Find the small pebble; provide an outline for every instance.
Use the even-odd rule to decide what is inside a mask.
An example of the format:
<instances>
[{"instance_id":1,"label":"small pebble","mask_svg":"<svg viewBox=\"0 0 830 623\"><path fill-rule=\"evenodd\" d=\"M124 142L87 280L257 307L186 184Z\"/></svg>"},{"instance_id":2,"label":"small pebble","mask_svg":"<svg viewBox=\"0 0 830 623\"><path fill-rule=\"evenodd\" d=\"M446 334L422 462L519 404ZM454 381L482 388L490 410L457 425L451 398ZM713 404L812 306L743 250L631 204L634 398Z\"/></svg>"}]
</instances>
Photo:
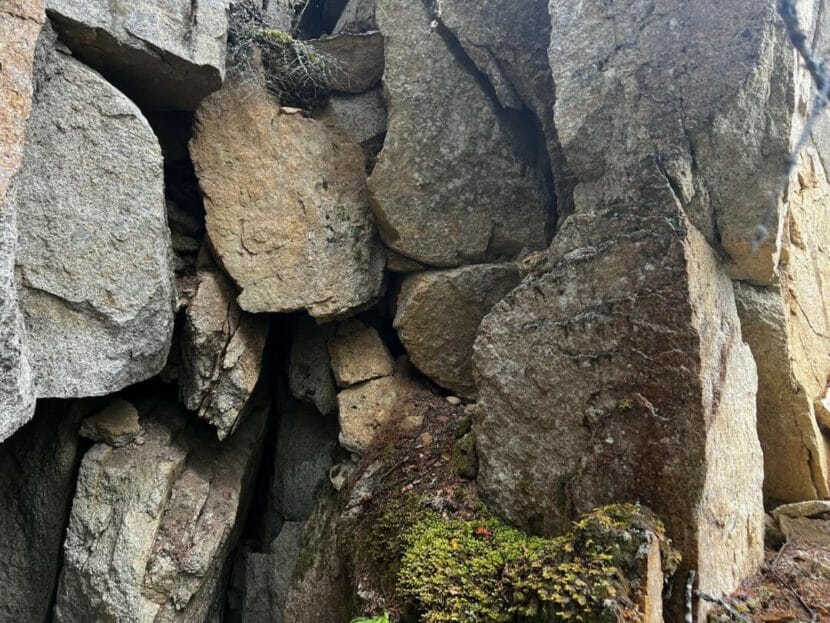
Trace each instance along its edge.
<instances>
[{"instance_id":1,"label":"small pebble","mask_svg":"<svg viewBox=\"0 0 830 623\"><path fill-rule=\"evenodd\" d=\"M461 400L459 397L455 396L446 396L446 401L450 404L454 406L458 406L461 404Z\"/></svg>"}]
</instances>

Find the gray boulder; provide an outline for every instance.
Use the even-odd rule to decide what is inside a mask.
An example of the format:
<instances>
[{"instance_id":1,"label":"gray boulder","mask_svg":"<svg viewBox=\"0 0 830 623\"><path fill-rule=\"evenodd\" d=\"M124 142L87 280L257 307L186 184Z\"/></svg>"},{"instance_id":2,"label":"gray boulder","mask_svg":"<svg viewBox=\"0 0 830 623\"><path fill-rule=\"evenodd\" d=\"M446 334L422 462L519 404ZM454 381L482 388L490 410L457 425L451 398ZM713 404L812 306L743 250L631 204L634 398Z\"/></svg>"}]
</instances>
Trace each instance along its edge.
<instances>
[{"instance_id":1,"label":"gray boulder","mask_svg":"<svg viewBox=\"0 0 830 623\"><path fill-rule=\"evenodd\" d=\"M292 339L289 358L289 385L292 395L299 400L313 404L321 415L329 415L337 409L335 385L330 365L330 359L326 340L335 328L331 325L318 325L305 315L295 319L292 329Z\"/></svg>"},{"instance_id":2,"label":"gray boulder","mask_svg":"<svg viewBox=\"0 0 830 623\"><path fill-rule=\"evenodd\" d=\"M157 110L194 110L205 96L221 87L224 76L228 0L201 0L195 3L188 0L133 0L116 6L107 0L47 0L48 13L61 38L81 60L100 72L146 108Z\"/></svg>"},{"instance_id":3,"label":"gray boulder","mask_svg":"<svg viewBox=\"0 0 830 623\"><path fill-rule=\"evenodd\" d=\"M423 3L398 0L378 0L377 18L387 48L384 86L389 112L389 125L385 143L368 184L383 241L394 250L424 264L447 267L515 257L525 248L542 248L546 245L547 198L541 177L522 152L507 118L500 114L499 104L491 100L468 70L460 64L440 35L429 28L433 18Z\"/></svg>"},{"instance_id":4,"label":"gray boulder","mask_svg":"<svg viewBox=\"0 0 830 623\"><path fill-rule=\"evenodd\" d=\"M24 314L38 397L74 397L107 394L155 375L164 367L172 336L174 297L170 264L171 248L165 213L161 154L158 141L137 107L94 72L67 55L54 50L46 55L42 85L38 91L28 129L24 163L15 186L19 229L16 262L20 304Z\"/></svg>"}]
</instances>

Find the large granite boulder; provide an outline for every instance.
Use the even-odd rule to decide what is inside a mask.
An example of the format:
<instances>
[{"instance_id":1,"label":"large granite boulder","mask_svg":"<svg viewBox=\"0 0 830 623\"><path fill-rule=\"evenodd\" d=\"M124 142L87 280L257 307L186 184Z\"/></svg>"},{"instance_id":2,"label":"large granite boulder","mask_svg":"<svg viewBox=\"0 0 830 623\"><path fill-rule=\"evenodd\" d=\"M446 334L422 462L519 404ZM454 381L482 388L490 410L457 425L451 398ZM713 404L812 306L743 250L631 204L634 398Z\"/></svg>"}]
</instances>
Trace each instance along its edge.
<instances>
[{"instance_id":1,"label":"large granite boulder","mask_svg":"<svg viewBox=\"0 0 830 623\"><path fill-rule=\"evenodd\" d=\"M61 37L81 60L93 67L146 108L158 110L194 110L205 95L220 88L224 77L228 0L201 0L195 3L188 0L133 0L115 5L107 0L47 0L47 11Z\"/></svg>"},{"instance_id":2,"label":"large granite boulder","mask_svg":"<svg viewBox=\"0 0 830 623\"><path fill-rule=\"evenodd\" d=\"M472 368L473 346L481 321L494 305L520 283L520 272L515 264L477 265L448 270L416 273L405 278L398 296L394 326L413 364L423 373L438 384L462 396L474 397L476 392Z\"/></svg>"},{"instance_id":3,"label":"large granite boulder","mask_svg":"<svg viewBox=\"0 0 830 623\"><path fill-rule=\"evenodd\" d=\"M51 599L57 585L61 559L61 545L68 516L80 455L79 450L78 427L85 408L78 404L68 404L63 401L42 401L33 420L0 446L0 550L4 559L0 569L0 620L7 622L40 622L50 620Z\"/></svg>"},{"instance_id":4,"label":"large granite boulder","mask_svg":"<svg viewBox=\"0 0 830 623\"><path fill-rule=\"evenodd\" d=\"M362 154L354 139L341 130L282 108L258 85L231 84L208 98L198 112L191 152L205 200L208 237L219 262L242 290L237 301L243 310L253 312L286 312L307 309L312 316L321 321L348 314L371 303L382 294L384 257L376 238L374 220L368 205Z\"/></svg>"},{"instance_id":5,"label":"large granite boulder","mask_svg":"<svg viewBox=\"0 0 830 623\"><path fill-rule=\"evenodd\" d=\"M230 280L216 268L207 253L203 253L197 275L198 287L185 312L185 321L179 342L181 353L181 366L179 374L179 385L182 402L189 409L195 411L215 427L220 441L232 433L239 424L260 376L263 351L268 333L268 318L251 315L241 311L235 300L236 293Z\"/></svg>"},{"instance_id":6,"label":"large granite boulder","mask_svg":"<svg viewBox=\"0 0 830 623\"><path fill-rule=\"evenodd\" d=\"M384 242L399 253L429 265L449 267L516 256L524 248L540 248L546 246L547 198L542 177L532 165L524 143L525 131L519 131L482 88L476 78L458 60L446 42L429 27L433 18L423 3L398 0L378 0L377 19L384 38L386 59L384 86L389 112L389 124L384 146L369 182L375 212Z\"/></svg>"},{"instance_id":7,"label":"large granite boulder","mask_svg":"<svg viewBox=\"0 0 830 623\"><path fill-rule=\"evenodd\" d=\"M32 417L35 407L35 389L27 355L22 318L17 301L14 273L14 260L17 243L17 211L13 200L14 194L11 184L22 163L26 123L32 109L33 71L36 44L44 19L44 0L22 0L14 2L5 2L0 10L0 294L0 396L0 443Z\"/></svg>"},{"instance_id":8,"label":"large granite boulder","mask_svg":"<svg viewBox=\"0 0 830 623\"><path fill-rule=\"evenodd\" d=\"M165 213L161 151L157 139L136 105L76 59L54 50L46 54L42 78L29 124L23 165L17 179L18 239L16 270L38 397L73 397L106 394L153 376L164 367L173 331L173 282L169 263L171 248Z\"/></svg>"},{"instance_id":9,"label":"large granite boulder","mask_svg":"<svg viewBox=\"0 0 830 623\"><path fill-rule=\"evenodd\" d=\"M56 622L88 621L91 612L100 620L149 622L162 621L205 621L216 615L224 600L224 589L232 552L246 514L248 490L257 465L268 409L264 406L253 411L231 438L221 445L203 425L187 425L187 416L172 402L161 401L156 404L151 399L138 404L142 427L142 439L118 449L98 443L84 455L64 546L64 560L54 613Z\"/></svg>"}]
</instances>

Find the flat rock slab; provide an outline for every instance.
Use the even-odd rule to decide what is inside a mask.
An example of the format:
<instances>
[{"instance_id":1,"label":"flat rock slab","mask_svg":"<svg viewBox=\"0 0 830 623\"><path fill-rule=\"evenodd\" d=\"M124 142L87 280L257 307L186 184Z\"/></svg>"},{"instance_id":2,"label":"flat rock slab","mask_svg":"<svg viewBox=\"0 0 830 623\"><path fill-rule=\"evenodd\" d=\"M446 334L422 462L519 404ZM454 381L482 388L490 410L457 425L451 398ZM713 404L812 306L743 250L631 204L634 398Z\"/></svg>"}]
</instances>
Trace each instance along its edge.
<instances>
[{"instance_id":1,"label":"flat rock slab","mask_svg":"<svg viewBox=\"0 0 830 623\"><path fill-rule=\"evenodd\" d=\"M391 354L376 330L355 319L350 319L340 323L334 333L328 340L331 367L339 388L348 387L357 383L394 374L395 366Z\"/></svg>"},{"instance_id":2,"label":"flat rock slab","mask_svg":"<svg viewBox=\"0 0 830 623\"><path fill-rule=\"evenodd\" d=\"M206 95L220 88L224 77L228 0L132 0L115 4L107 0L47 0L47 10L56 29L75 55L102 73L111 81L146 108L157 110L193 110Z\"/></svg>"},{"instance_id":3,"label":"flat rock slab","mask_svg":"<svg viewBox=\"0 0 830 623\"><path fill-rule=\"evenodd\" d=\"M15 252L17 244L17 210L13 200L12 180L22 164L26 123L32 109L33 73L36 44L44 19L44 0L23 0L15 2L5 2L0 13L0 86L0 293L0 412L0 443L31 418L35 409L35 389L25 341L25 331L17 299L14 271Z\"/></svg>"},{"instance_id":4,"label":"flat rock slab","mask_svg":"<svg viewBox=\"0 0 830 623\"><path fill-rule=\"evenodd\" d=\"M191 143L191 151L205 202L208 236L218 261L241 289L237 303L248 312L291 312L305 309L319 321L347 315L377 299L382 294L384 257L376 238L375 223L368 205L362 151L348 133L282 108L259 86L230 84L207 99L197 114L195 136Z\"/></svg>"},{"instance_id":5,"label":"flat rock slab","mask_svg":"<svg viewBox=\"0 0 830 623\"><path fill-rule=\"evenodd\" d=\"M268 334L269 322L267 318L244 313L236 303L234 285L213 263L205 252L197 272L198 287L186 310L184 327L179 342L181 361L179 383L182 402L189 409L194 411L216 428L219 439L224 439L236 429L245 413L245 409L260 378L263 352Z\"/></svg>"},{"instance_id":6,"label":"flat rock slab","mask_svg":"<svg viewBox=\"0 0 830 623\"><path fill-rule=\"evenodd\" d=\"M481 322L491 308L520 283L520 272L515 264L477 265L442 271L427 271L405 277L399 293L394 325L413 365L436 383L465 397L474 397L476 392L472 366L473 345Z\"/></svg>"},{"instance_id":7,"label":"flat rock slab","mask_svg":"<svg viewBox=\"0 0 830 623\"><path fill-rule=\"evenodd\" d=\"M417 261L434 266L452 267L467 263L512 259L524 248L543 248L546 242L547 210L542 182L532 166L517 152L506 120L497 114L497 105L487 97L474 76L458 62L439 34L430 30L432 18L423 3L398 0L378 0L377 18L387 48L384 86L389 112L389 125L385 143L369 183L383 241L394 250Z\"/></svg>"},{"instance_id":8,"label":"flat rock slab","mask_svg":"<svg viewBox=\"0 0 830 623\"><path fill-rule=\"evenodd\" d=\"M38 397L75 397L108 394L157 374L165 364L173 331L174 297L170 258L172 253L165 211L161 152L157 138L136 105L79 61L53 50L46 56L42 86L37 93L28 129L24 161L16 186L19 233L16 268Z\"/></svg>"},{"instance_id":9,"label":"flat rock slab","mask_svg":"<svg viewBox=\"0 0 830 623\"><path fill-rule=\"evenodd\" d=\"M121 447L135 440L141 432L138 411L131 403L121 399L116 399L99 412L92 415L83 421L80 430L80 435L85 438L104 443L113 447Z\"/></svg>"}]
</instances>

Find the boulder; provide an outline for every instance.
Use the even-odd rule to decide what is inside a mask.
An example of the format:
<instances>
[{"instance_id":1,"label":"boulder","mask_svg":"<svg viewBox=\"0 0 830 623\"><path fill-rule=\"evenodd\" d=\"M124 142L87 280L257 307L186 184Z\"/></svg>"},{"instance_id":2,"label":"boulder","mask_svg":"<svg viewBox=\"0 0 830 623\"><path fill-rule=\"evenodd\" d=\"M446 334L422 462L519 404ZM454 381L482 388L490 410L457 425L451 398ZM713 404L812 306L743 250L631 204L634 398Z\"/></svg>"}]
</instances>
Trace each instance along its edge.
<instances>
[{"instance_id":1,"label":"boulder","mask_svg":"<svg viewBox=\"0 0 830 623\"><path fill-rule=\"evenodd\" d=\"M83 437L115 447L121 447L135 440L141 432L138 412L132 404L122 399L115 399L102 410L85 419L82 423L79 434Z\"/></svg>"},{"instance_id":2,"label":"boulder","mask_svg":"<svg viewBox=\"0 0 830 623\"><path fill-rule=\"evenodd\" d=\"M547 198L542 179L522 150L521 132L514 132L509 119L481 87L476 78L458 60L439 34L429 28L433 18L423 3L394 0L378 0L377 18L387 48L384 86L389 112L389 126L384 146L368 184L384 242L395 251L427 265L449 267L515 257L526 247L542 248L546 245Z\"/></svg>"},{"instance_id":3,"label":"boulder","mask_svg":"<svg viewBox=\"0 0 830 623\"><path fill-rule=\"evenodd\" d=\"M185 312L185 322L179 343L181 352L181 369L178 377L182 403L215 427L220 441L232 433L246 413L245 409L260 377L263 352L268 333L268 319L241 312L235 300L236 293L231 282L214 266L207 253L203 253L202 260L197 273L198 287Z\"/></svg>"},{"instance_id":4,"label":"boulder","mask_svg":"<svg viewBox=\"0 0 830 623\"><path fill-rule=\"evenodd\" d=\"M44 0L24 0L5 3L0 10L0 127L0 293L0 412L0 443L31 418L35 410L35 389L25 341L25 331L17 299L14 277L14 261L17 242L17 211L11 184L22 163L26 123L32 109L33 73L36 44L44 19Z\"/></svg>"},{"instance_id":5,"label":"boulder","mask_svg":"<svg viewBox=\"0 0 830 623\"><path fill-rule=\"evenodd\" d=\"M334 28L333 33L337 34L342 32L355 33L365 32L378 29L375 20L376 0L349 0L339 18Z\"/></svg>"},{"instance_id":6,"label":"boulder","mask_svg":"<svg viewBox=\"0 0 830 623\"><path fill-rule=\"evenodd\" d=\"M357 94L365 92L379 84L384 71L384 39L378 31L357 34L349 33L337 34L308 42L315 50L333 59L334 63L331 79L328 85L334 91Z\"/></svg>"},{"instance_id":7,"label":"boulder","mask_svg":"<svg viewBox=\"0 0 830 623\"><path fill-rule=\"evenodd\" d=\"M87 621L90 613L103 620L134 621L209 621L224 600L224 586L230 557L246 514L248 489L257 465L268 408L258 407L223 445L217 442L204 427L188 425L186 415L168 397L155 404L149 399L139 404L144 443L115 448L100 443L90 448L82 462L64 547L64 558L54 614L57 622Z\"/></svg>"},{"instance_id":8,"label":"boulder","mask_svg":"<svg viewBox=\"0 0 830 623\"><path fill-rule=\"evenodd\" d=\"M363 146L370 142L379 140L386 133L386 106L380 89L373 89L364 93L356 95L344 95L336 94L332 95L326 108L320 116L321 121L333 123L350 132L355 139Z\"/></svg>"},{"instance_id":9,"label":"boulder","mask_svg":"<svg viewBox=\"0 0 830 623\"><path fill-rule=\"evenodd\" d=\"M340 323L335 332L328 340L328 347L332 369L338 386L342 388L373 379L392 375L395 370L392 356L375 329L355 319L350 319Z\"/></svg>"},{"instance_id":10,"label":"boulder","mask_svg":"<svg viewBox=\"0 0 830 623\"><path fill-rule=\"evenodd\" d=\"M336 390L330 366L330 360L326 340L335 328L331 325L319 326L306 316L301 316L295 319L292 330L292 339L289 358L289 385L291 393L295 398L313 404L320 414L327 415L332 413L337 409Z\"/></svg>"},{"instance_id":11,"label":"boulder","mask_svg":"<svg viewBox=\"0 0 830 623\"><path fill-rule=\"evenodd\" d=\"M756 369L749 348L743 343L731 284L705 240L685 218L670 185L655 162L646 158L637 176L629 177L620 197L606 205L576 203L576 213L568 219L551 246L548 268L528 277L484 318L475 345L474 363L482 420L476 429L479 460L478 484L498 512L522 527L544 533L560 533L575 515L610 502L639 500L653 508L665 522L670 537L683 555L683 571L696 568L700 590L715 594L730 593L763 559L762 457L755 424Z\"/></svg>"},{"instance_id":12,"label":"boulder","mask_svg":"<svg viewBox=\"0 0 830 623\"><path fill-rule=\"evenodd\" d=\"M97 70L145 108L157 110L194 110L205 96L221 87L224 76L228 0L174 1L140 0L121 4L116 8L107 0L47 0L48 13L57 31L78 58Z\"/></svg>"},{"instance_id":13,"label":"boulder","mask_svg":"<svg viewBox=\"0 0 830 623\"><path fill-rule=\"evenodd\" d=\"M242 309L251 312L286 312L306 309L319 322L348 314L369 304L382 294L384 258L376 239L374 222L368 204L362 155L358 145L344 132L281 107L258 84L242 85L234 83L208 98L197 113L195 135L191 143L191 152L205 200L208 238L221 265L242 290L237 300Z\"/></svg>"},{"instance_id":14,"label":"boulder","mask_svg":"<svg viewBox=\"0 0 830 623\"><path fill-rule=\"evenodd\" d=\"M415 367L436 383L463 396L473 398L476 392L472 369L473 346L481 321L494 305L520 283L520 272L515 264L479 265L441 271L429 271L407 276L401 286L394 323L401 341Z\"/></svg>"},{"instance_id":15,"label":"boulder","mask_svg":"<svg viewBox=\"0 0 830 623\"><path fill-rule=\"evenodd\" d=\"M86 409L81 404L47 400L39 403L35 418L0 446L0 541L3 563L0 567L0 592L4 597L0 602L0 620L7 622L41 622L50 620L51 599L57 585L61 561L61 546L75 483L75 476L80 458L77 429Z\"/></svg>"},{"instance_id":16,"label":"boulder","mask_svg":"<svg viewBox=\"0 0 830 623\"><path fill-rule=\"evenodd\" d=\"M80 62L54 49L44 55L43 80L38 90L28 129L24 161L16 186L19 237L16 258L20 305L24 314L38 397L75 397L108 394L157 374L165 364L173 332L174 296L170 264L171 248L165 213L162 158L157 138L135 104Z\"/></svg>"},{"instance_id":17,"label":"boulder","mask_svg":"<svg viewBox=\"0 0 830 623\"><path fill-rule=\"evenodd\" d=\"M802 547L830 547L830 501L824 500L813 500L805 502L797 503L780 506L773 511L773 516L779 524L781 531L787 542Z\"/></svg>"}]
</instances>

